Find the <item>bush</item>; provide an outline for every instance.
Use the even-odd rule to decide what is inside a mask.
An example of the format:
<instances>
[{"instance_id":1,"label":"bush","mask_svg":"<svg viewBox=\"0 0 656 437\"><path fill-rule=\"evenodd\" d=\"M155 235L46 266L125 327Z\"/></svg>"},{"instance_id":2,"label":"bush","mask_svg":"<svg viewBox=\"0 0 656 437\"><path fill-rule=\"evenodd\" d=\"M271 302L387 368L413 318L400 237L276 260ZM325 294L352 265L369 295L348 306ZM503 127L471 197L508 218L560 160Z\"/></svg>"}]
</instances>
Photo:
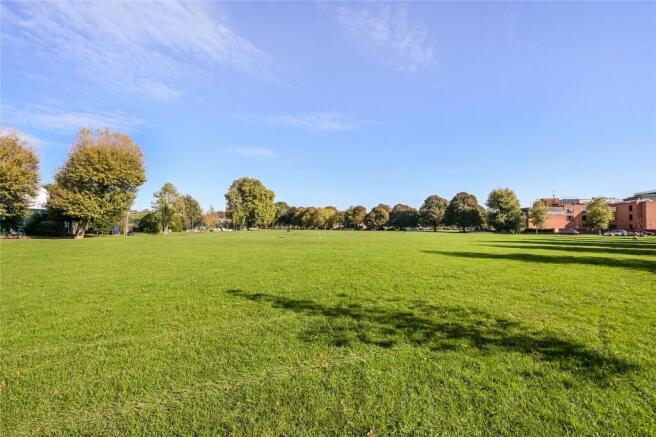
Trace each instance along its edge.
<instances>
[{"instance_id":1,"label":"bush","mask_svg":"<svg viewBox=\"0 0 656 437\"><path fill-rule=\"evenodd\" d=\"M59 221L51 220L46 220L39 222L36 226L34 235L45 236L57 237L66 235L66 230L63 222Z\"/></svg>"},{"instance_id":2,"label":"bush","mask_svg":"<svg viewBox=\"0 0 656 437\"><path fill-rule=\"evenodd\" d=\"M141 232L154 233L159 233L161 230L161 226L159 218L156 214L152 212L148 212L141 218L138 225Z\"/></svg>"}]
</instances>

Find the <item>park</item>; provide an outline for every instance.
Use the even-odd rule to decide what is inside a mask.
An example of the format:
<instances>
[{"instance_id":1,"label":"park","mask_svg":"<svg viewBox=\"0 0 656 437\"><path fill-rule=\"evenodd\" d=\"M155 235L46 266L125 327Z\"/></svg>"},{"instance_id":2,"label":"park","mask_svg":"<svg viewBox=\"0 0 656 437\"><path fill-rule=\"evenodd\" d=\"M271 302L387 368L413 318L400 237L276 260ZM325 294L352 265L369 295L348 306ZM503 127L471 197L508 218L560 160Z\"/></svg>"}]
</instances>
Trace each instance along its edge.
<instances>
[{"instance_id":1,"label":"park","mask_svg":"<svg viewBox=\"0 0 656 437\"><path fill-rule=\"evenodd\" d=\"M350 1L35 1L1 0L0 17L0 436L656 436L656 6L656 2Z\"/></svg>"},{"instance_id":2,"label":"park","mask_svg":"<svg viewBox=\"0 0 656 437\"><path fill-rule=\"evenodd\" d=\"M315 231L258 230L227 233L180 233L111 238L2 240L0 314L2 322L0 392L1 434L254 434L259 435L456 433L464 434L651 434L655 431L656 327L656 240L617 237L439 232Z\"/></svg>"}]
</instances>

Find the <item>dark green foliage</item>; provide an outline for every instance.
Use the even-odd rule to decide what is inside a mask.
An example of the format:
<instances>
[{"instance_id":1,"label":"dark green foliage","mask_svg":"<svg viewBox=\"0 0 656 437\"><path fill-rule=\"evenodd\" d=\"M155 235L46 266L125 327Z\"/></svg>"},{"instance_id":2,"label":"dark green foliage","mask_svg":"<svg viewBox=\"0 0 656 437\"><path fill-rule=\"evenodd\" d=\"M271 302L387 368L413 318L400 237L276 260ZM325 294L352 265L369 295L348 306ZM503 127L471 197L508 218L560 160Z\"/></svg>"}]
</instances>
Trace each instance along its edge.
<instances>
[{"instance_id":1,"label":"dark green foliage","mask_svg":"<svg viewBox=\"0 0 656 437\"><path fill-rule=\"evenodd\" d=\"M45 220L41 221L35 226L33 235L40 236L57 237L61 237L66 235L66 229L64 223L65 222L53 220Z\"/></svg>"},{"instance_id":2,"label":"dark green foliage","mask_svg":"<svg viewBox=\"0 0 656 437\"><path fill-rule=\"evenodd\" d=\"M265 187L261 181L251 178L241 178L234 181L233 182L225 195L227 206L227 213L235 225L248 227L265 226L272 224L276 218L276 208L274 204L274 192Z\"/></svg>"},{"instance_id":3,"label":"dark green foliage","mask_svg":"<svg viewBox=\"0 0 656 437\"><path fill-rule=\"evenodd\" d=\"M192 230L203 224L203 212L199 202L189 194L180 197L180 212L183 230Z\"/></svg>"},{"instance_id":4,"label":"dark green foliage","mask_svg":"<svg viewBox=\"0 0 656 437\"><path fill-rule=\"evenodd\" d=\"M422 225L432 227L436 232L438 227L444 223L445 214L449 203L447 200L437 195L432 195L426 198L419 211L420 217L420 221Z\"/></svg>"},{"instance_id":5,"label":"dark green foliage","mask_svg":"<svg viewBox=\"0 0 656 437\"><path fill-rule=\"evenodd\" d=\"M511 232L519 232L524 228L526 219L523 213L518 199L513 191L507 188L499 188L491 191L488 197L486 204L488 208L487 215L488 220L487 224L498 231Z\"/></svg>"},{"instance_id":6,"label":"dark green foliage","mask_svg":"<svg viewBox=\"0 0 656 437\"><path fill-rule=\"evenodd\" d=\"M159 233L162 229L160 219L158 214L154 212L148 212L140 219L139 224L139 229L141 232L152 233Z\"/></svg>"},{"instance_id":7,"label":"dark green foliage","mask_svg":"<svg viewBox=\"0 0 656 437\"><path fill-rule=\"evenodd\" d=\"M390 213L390 217L389 224L393 227L399 229L404 229L417 227L419 224L419 214L417 210L407 205L401 204L396 204L392 209Z\"/></svg>"},{"instance_id":8,"label":"dark green foliage","mask_svg":"<svg viewBox=\"0 0 656 437\"><path fill-rule=\"evenodd\" d=\"M365 207L359 205L357 206L353 206L347 209L344 214L344 222L346 227L354 229L360 229L364 223L366 216L367 212Z\"/></svg>"},{"instance_id":9,"label":"dark green foliage","mask_svg":"<svg viewBox=\"0 0 656 437\"><path fill-rule=\"evenodd\" d=\"M460 192L453 197L448 206L445 215L445 224L457 227L464 231L471 228L478 229L484 227L484 211L480 206L475 196L465 192Z\"/></svg>"},{"instance_id":10,"label":"dark green foliage","mask_svg":"<svg viewBox=\"0 0 656 437\"><path fill-rule=\"evenodd\" d=\"M291 220L288 213L290 208L286 202L275 202L276 214L275 224L278 226L287 226L291 224Z\"/></svg>"},{"instance_id":11,"label":"dark green foliage","mask_svg":"<svg viewBox=\"0 0 656 437\"><path fill-rule=\"evenodd\" d=\"M381 229L388 224L389 220L390 212L390 207L384 204L380 204L375 207L369 212L366 217L365 222L368 228L373 229Z\"/></svg>"}]
</instances>

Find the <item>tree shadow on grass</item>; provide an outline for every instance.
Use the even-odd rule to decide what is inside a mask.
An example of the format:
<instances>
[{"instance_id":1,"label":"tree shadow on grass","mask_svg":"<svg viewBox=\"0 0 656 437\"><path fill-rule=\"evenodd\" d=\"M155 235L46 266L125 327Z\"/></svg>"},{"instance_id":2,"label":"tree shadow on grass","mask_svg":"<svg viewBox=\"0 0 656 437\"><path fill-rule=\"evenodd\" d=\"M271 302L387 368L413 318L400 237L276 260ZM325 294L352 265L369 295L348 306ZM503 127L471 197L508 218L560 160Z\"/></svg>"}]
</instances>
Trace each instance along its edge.
<instances>
[{"instance_id":1,"label":"tree shadow on grass","mask_svg":"<svg viewBox=\"0 0 656 437\"><path fill-rule=\"evenodd\" d=\"M557 237L547 238L538 237L523 239L494 240L480 241L488 243L499 243L506 244L510 243L517 244L542 245L551 245L573 247L584 247L602 249L606 249L610 252L625 249L638 252L645 254L656 254L656 241L632 240L625 239L615 240L619 237L609 237L590 239L580 239L575 236L561 238Z\"/></svg>"},{"instance_id":2,"label":"tree shadow on grass","mask_svg":"<svg viewBox=\"0 0 656 437\"><path fill-rule=\"evenodd\" d=\"M569 245L543 244L530 244L531 242L518 241L512 243L521 243L519 244L486 244L483 246L492 247L533 250L549 250L586 253L597 253L615 255L650 256L656 256L656 250L642 249L611 248L587 246Z\"/></svg>"},{"instance_id":3,"label":"tree shadow on grass","mask_svg":"<svg viewBox=\"0 0 656 437\"><path fill-rule=\"evenodd\" d=\"M560 338L550 333L527 330L520 322L495 316L480 310L454 306L438 306L415 300L405 309L398 309L398 301L392 308L390 302L383 301L363 304L350 300L332 305L308 300L295 299L264 293L251 293L235 289L226 291L230 295L309 317L306 328L300 335L301 340L339 347L348 347L358 343L386 348L399 344L408 344L418 347L425 347L433 351L464 350L474 348L480 352L513 352L525 354L544 361L555 363L563 370L575 372L600 383L611 377L638 368L635 364L614 356L605 347L603 352L593 350L580 343Z\"/></svg>"},{"instance_id":4,"label":"tree shadow on grass","mask_svg":"<svg viewBox=\"0 0 656 437\"><path fill-rule=\"evenodd\" d=\"M650 272L656 272L656 261L652 261L645 259L622 259L602 257L592 257L557 255L542 255L530 253L509 253L503 254L495 253L473 252L452 252L433 250L423 250L424 253L446 256L476 259L505 260L520 261L525 262L562 264L573 265L578 264L598 266L622 268L636 270L642 270Z\"/></svg>"}]
</instances>

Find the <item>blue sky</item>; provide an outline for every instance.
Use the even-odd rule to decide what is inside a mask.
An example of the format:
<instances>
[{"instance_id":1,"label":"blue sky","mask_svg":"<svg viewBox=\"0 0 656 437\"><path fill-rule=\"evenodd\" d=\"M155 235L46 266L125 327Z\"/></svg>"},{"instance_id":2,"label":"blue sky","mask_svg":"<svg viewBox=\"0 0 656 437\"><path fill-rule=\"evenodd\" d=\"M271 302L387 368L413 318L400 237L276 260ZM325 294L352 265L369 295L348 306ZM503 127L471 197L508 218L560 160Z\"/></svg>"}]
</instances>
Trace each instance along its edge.
<instances>
[{"instance_id":1,"label":"blue sky","mask_svg":"<svg viewBox=\"0 0 656 437\"><path fill-rule=\"evenodd\" d=\"M242 176L257 177L276 192L276 199L296 205L366 205L405 203L417 206L431 193L450 198L458 191L472 192L482 204L492 187L514 188L524 206L540 196L623 196L656 187L656 3L482 3L466 2L454 3L229 3L1 2L2 19L1 103L3 128L18 128L41 155L43 181L47 183L64 160L79 127L108 127L129 133L144 150L149 180L141 189L135 207L148 207L154 193L166 180L199 199L203 207L224 208L224 193L232 180Z\"/></svg>"}]
</instances>

